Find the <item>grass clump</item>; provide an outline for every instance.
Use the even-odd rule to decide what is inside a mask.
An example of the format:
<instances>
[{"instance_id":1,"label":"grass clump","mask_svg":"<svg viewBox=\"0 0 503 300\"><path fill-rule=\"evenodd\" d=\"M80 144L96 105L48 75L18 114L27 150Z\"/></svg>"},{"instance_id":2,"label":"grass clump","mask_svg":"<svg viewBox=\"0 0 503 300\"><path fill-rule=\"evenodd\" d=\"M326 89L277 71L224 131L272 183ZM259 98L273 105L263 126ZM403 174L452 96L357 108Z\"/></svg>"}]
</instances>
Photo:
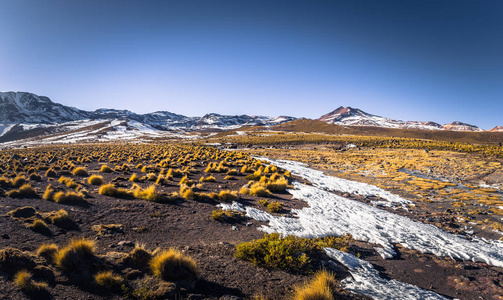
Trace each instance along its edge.
<instances>
[{"instance_id":1,"label":"grass clump","mask_svg":"<svg viewBox=\"0 0 503 300\"><path fill-rule=\"evenodd\" d=\"M335 295L337 290L337 281L332 273L326 270L322 270L317 272L314 276L312 280L302 285L296 287L295 290L293 299L300 300L332 300L337 299Z\"/></svg>"},{"instance_id":2,"label":"grass clump","mask_svg":"<svg viewBox=\"0 0 503 300\"><path fill-rule=\"evenodd\" d=\"M79 185L73 181L73 179L63 176L62 176L57 180L61 183L65 185L69 188L77 188Z\"/></svg>"},{"instance_id":3,"label":"grass clump","mask_svg":"<svg viewBox=\"0 0 503 300\"><path fill-rule=\"evenodd\" d=\"M59 191L54 194L53 197L54 202L62 204L78 204L85 203L85 196L83 193L69 192Z\"/></svg>"},{"instance_id":4,"label":"grass clump","mask_svg":"<svg viewBox=\"0 0 503 300\"><path fill-rule=\"evenodd\" d=\"M90 228L94 231L99 235L111 235L115 233L124 233L123 229L123 225L119 224L100 224L98 225L94 225Z\"/></svg>"},{"instance_id":5,"label":"grass clump","mask_svg":"<svg viewBox=\"0 0 503 300\"><path fill-rule=\"evenodd\" d=\"M279 212L283 209L283 205L279 202L272 202L268 204L267 203L267 208L270 212L274 212L275 213Z\"/></svg>"},{"instance_id":6,"label":"grass clump","mask_svg":"<svg viewBox=\"0 0 503 300\"><path fill-rule=\"evenodd\" d=\"M188 256L184 255L181 251L171 248L171 249L160 252L151 259L150 264L150 268L154 276L159 277L166 281L196 280L197 276L197 266L195 260Z\"/></svg>"},{"instance_id":7,"label":"grass clump","mask_svg":"<svg viewBox=\"0 0 503 300\"><path fill-rule=\"evenodd\" d=\"M107 289L112 289L120 287L123 281L123 278L119 275L116 274L111 271L103 271L98 273L94 276L94 278L95 282L100 286Z\"/></svg>"},{"instance_id":8,"label":"grass clump","mask_svg":"<svg viewBox=\"0 0 503 300\"><path fill-rule=\"evenodd\" d=\"M47 287L47 283L43 282L35 282L32 278L32 274L26 270L22 270L18 272L17 272L15 276L14 277L14 284L20 289L26 292L33 292L42 291L46 289Z\"/></svg>"},{"instance_id":9,"label":"grass clump","mask_svg":"<svg viewBox=\"0 0 503 300\"><path fill-rule=\"evenodd\" d=\"M54 262L54 258L56 253L58 252L59 248L56 244L52 243L48 244L43 244L40 246L39 247L36 252L37 256L45 258L46 260L50 262Z\"/></svg>"},{"instance_id":10,"label":"grass clump","mask_svg":"<svg viewBox=\"0 0 503 300\"><path fill-rule=\"evenodd\" d=\"M43 220L37 219L35 220L34 220L32 224L28 225L28 228L32 229L33 231L40 232L47 232L49 229L47 225Z\"/></svg>"},{"instance_id":11,"label":"grass clump","mask_svg":"<svg viewBox=\"0 0 503 300\"><path fill-rule=\"evenodd\" d=\"M110 167L106 165L102 165L100 169L100 172L103 173L112 173L113 171Z\"/></svg>"},{"instance_id":12,"label":"grass clump","mask_svg":"<svg viewBox=\"0 0 503 300\"><path fill-rule=\"evenodd\" d=\"M102 185L103 183L103 177L99 175L93 175L88 178L88 183L92 185Z\"/></svg>"},{"instance_id":13,"label":"grass clump","mask_svg":"<svg viewBox=\"0 0 503 300\"><path fill-rule=\"evenodd\" d=\"M134 194L135 198L146 200L154 202L162 202L164 198L162 194L156 191L156 186L153 184L147 188L143 189L140 186L136 185L134 189Z\"/></svg>"},{"instance_id":14,"label":"grass clump","mask_svg":"<svg viewBox=\"0 0 503 300\"><path fill-rule=\"evenodd\" d=\"M102 185L99 190L99 194L114 197L116 198L129 199L134 197L134 193L128 190L121 188L116 188L113 184L109 183L110 184Z\"/></svg>"},{"instance_id":15,"label":"grass clump","mask_svg":"<svg viewBox=\"0 0 503 300\"><path fill-rule=\"evenodd\" d=\"M246 186L244 186L240 189L240 193L242 194L254 196L265 197L270 196L271 193L263 183L259 182L255 182L250 185Z\"/></svg>"},{"instance_id":16,"label":"grass clump","mask_svg":"<svg viewBox=\"0 0 503 300\"><path fill-rule=\"evenodd\" d=\"M214 210L213 210L210 217L214 220L221 222L225 222L230 223L237 222L243 219L244 217L244 213L234 210L228 210L216 209Z\"/></svg>"},{"instance_id":17,"label":"grass clump","mask_svg":"<svg viewBox=\"0 0 503 300\"><path fill-rule=\"evenodd\" d=\"M238 192L237 191L223 190L221 191L220 191L218 195L218 199L223 202L230 202L239 200Z\"/></svg>"},{"instance_id":18,"label":"grass clump","mask_svg":"<svg viewBox=\"0 0 503 300\"><path fill-rule=\"evenodd\" d=\"M7 191L7 196L13 198L35 198L39 197L35 189L28 183L27 183L23 185L18 189L16 190L12 190L8 192Z\"/></svg>"},{"instance_id":19,"label":"grass clump","mask_svg":"<svg viewBox=\"0 0 503 300\"><path fill-rule=\"evenodd\" d=\"M94 248L95 242L84 238L79 238L77 239L72 239L69 244L65 247L57 251L54 257L54 261L57 267L65 271L73 271L80 270L85 263L85 261L94 257Z\"/></svg>"},{"instance_id":20,"label":"grass clump","mask_svg":"<svg viewBox=\"0 0 503 300\"><path fill-rule=\"evenodd\" d=\"M133 173L130 178L129 180L132 182L140 182L141 180L139 176L135 173Z\"/></svg>"},{"instance_id":21,"label":"grass clump","mask_svg":"<svg viewBox=\"0 0 503 300\"><path fill-rule=\"evenodd\" d=\"M73 175L81 177L88 177L89 175L89 174L85 168L83 167L78 167L74 169L72 173Z\"/></svg>"},{"instance_id":22,"label":"grass clump","mask_svg":"<svg viewBox=\"0 0 503 300\"><path fill-rule=\"evenodd\" d=\"M211 176L206 177L202 176L200 179L201 182L216 182L216 181L215 177L214 177L210 175Z\"/></svg>"}]
</instances>

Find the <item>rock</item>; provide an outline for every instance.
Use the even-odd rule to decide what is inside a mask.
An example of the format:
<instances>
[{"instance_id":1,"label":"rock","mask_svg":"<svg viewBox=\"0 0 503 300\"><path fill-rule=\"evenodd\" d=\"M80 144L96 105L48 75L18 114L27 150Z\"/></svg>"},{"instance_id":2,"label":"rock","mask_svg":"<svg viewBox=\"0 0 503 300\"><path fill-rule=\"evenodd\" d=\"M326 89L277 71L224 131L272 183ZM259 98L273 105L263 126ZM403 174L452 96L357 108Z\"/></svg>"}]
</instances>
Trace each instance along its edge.
<instances>
[{"instance_id":1,"label":"rock","mask_svg":"<svg viewBox=\"0 0 503 300\"><path fill-rule=\"evenodd\" d=\"M246 225L248 227L252 226L254 224L251 222L247 222Z\"/></svg>"},{"instance_id":2,"label":"rock","mask_svg":"<svg viewBox=\"0 0 503 300\"><path fill-rule=\"evenodd\" d=\"M118 244L118 246L127 246L131 247L135 245L134 244L132 241L120 241Z\"/></svg>"},{"instance_id":3,"label":"rock","mask_svg":"<svg viewBox=\"0 0 503 300\"><path fill-rule=\"evenodd\" d=\"M240 229L236 226L232 226L232 230L236 231Z\"/></svg>"},{"instance_id":4,"label":"rock","mask_svg":"<svg viewBox=\"0 0 503 300\"><path fill-rule=\"evenodd\" d=\"M237 296L231 295L225 295L221 297L220 296L219 300L242 300L242 298Z\"/></svg>"},{"instance_id":5,"label":"rock","mask_svg":"<svg viewBox=\"0 0 503 300\"><path fill-rule=\"evenodd\" d=\"M187 299L192 300L202 299L206 299L206 295L198 294L188 294L187 297Z\"/></svg>"}]
</instances>

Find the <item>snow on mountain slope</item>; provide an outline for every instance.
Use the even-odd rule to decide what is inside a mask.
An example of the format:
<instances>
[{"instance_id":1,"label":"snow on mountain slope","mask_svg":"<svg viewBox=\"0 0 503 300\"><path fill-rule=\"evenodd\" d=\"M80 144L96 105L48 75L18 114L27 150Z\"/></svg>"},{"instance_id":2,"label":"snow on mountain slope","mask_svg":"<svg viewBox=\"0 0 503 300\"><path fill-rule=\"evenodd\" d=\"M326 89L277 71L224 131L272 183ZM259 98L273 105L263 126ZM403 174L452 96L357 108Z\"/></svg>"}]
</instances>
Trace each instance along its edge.
<instances>
[{"instance_id":1,"label":"snow on mountain slope","mask_svg":"<svg viewBox=\"0 0 503 300\"><path fill-rule=\"evenodd\" d=\"M457 121L447 124L443 125L442 127L447 130L458 131L484 131L476 126Z\"/></svg>"},{"instance_id":2,"label":"snow on mountain slope","mask_svg":"<svg viewBox=\"0 0 503 300\"><path fill-rule=\"evenodd\" d=\"M503 132L503 126L497 126L493 128L487 131L494 132Z\"/></svg>"},{"instance_id":3,"label":"snow on mountain slope","mask_svg":"<svg viewBox=\"0 0 503 300\"><path fill-rule=\"evenodd\" d=\"M63 122L88 118L88 112L83 111L73 107L66 106L52 102L48 97L40 96L30 93L20 92L0 92L0 123L8 124L23 123L42 123Z\"/></svg>"},{"instance_id":4,"label":"snow on mountain slope","mask_svg":"<svg viewBox=\"0 0 503 300\"><path fill-rule=\"evenodd\" d=\"M374 126L392 128L399 128L403 126L405 122L385 118L367 113L359 109L350 107L344 107L340 106L340 107L333 111L318 118L318 120L332 124L351 126Z\"/></svg>"},{"instance_id":5,"label":"snow on mountain slope","mask_svg":"<svg viewBox=\"0 0 503 300\"><path fill-rule=\"evenodd\" d=\"M333 111L320 117L317 120L332 124L348 126L370 126L390 128L412 129L431 130L441 130L464 131L484 131L476 126L458 122L453 122L449 124L441 125L437 123L429 121L403 121L390 119L375 115L370 114L356 108L339 106L340 107Z\"/></svg>"}]
</instances>

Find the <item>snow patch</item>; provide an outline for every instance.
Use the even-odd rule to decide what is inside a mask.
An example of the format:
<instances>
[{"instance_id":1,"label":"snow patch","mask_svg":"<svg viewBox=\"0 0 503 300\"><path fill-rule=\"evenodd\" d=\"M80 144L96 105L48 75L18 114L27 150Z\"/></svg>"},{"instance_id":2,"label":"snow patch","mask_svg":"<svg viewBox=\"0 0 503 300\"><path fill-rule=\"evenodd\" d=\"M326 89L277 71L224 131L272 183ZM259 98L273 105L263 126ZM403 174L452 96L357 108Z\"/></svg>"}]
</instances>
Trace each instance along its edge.
<instances>
[{"instance_id":1,"label":"snow patch","mask_svg":"<svg viewBox=\"0 0 503 300\"><path fill-rule=\"evenodd\" d=\"M326 254L333 259L339 262L348 268L352 276L343 280L342 283L345 288L356 293L367 295L375 299L423 299L427 300L448 299L438 294L425 290L413 285L393 280L387 280L380 277L378 272L371 264L352 255L332 248L324 248Z\"/></svg>"}]
</instances>

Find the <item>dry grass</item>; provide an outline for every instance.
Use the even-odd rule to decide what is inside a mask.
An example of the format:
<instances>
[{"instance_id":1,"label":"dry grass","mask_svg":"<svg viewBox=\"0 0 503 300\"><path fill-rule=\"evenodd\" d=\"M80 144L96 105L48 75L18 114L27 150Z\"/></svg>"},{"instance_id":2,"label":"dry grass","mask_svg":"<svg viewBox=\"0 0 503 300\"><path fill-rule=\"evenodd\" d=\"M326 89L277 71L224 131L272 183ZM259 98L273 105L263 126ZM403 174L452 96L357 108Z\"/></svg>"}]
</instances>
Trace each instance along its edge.
<instances>
[{"instance_id":1,"label":"dry grass","mask_svg":"<svg viewBox=\"0 0 503 300\"><path fill-rule=\"evenodd\" d=\"M72 239L69 244L65 247L57 251L54 257L54 259L56 266L65 271L76 271L82 268L86 260L94 257L94 250L95 242L84 238L79 238L75 239Z\"/></svg>"},{"instance_id":2,"label":"dry grass","mask_svg":"<svg viewBox=\"0 0 503 300\"><path fill-rule=\"evenodd\" d=\"M74 169L72 173L73 175L81 177L88 177L89 175L89 174L85 168L83 167L78 167Z\"/></svg>"},{"instance_id":3,"label":"dry grass","mask_svg":"<svg viewBox=\"0 0 503 300\"><path fill-rule=\"evenodd\" d=\"M102 185L103 183L103 177L99 175L93 175L88 178L88 183L92 185Z\"/></svg>"},{"instance_id":4,"label":"dry grass","mask_svg":"<svg viewBox=\"0 0 503 300\"><path fill-rule=\"evenodd\" d=\"M334 295L337 289L337 282L334 275L328 271L324 270L318 272L314 275L313 279L306 283L295 288L293 299L298 300L332 300L337 299Z\"/></svg>"},{"instance_id":5,"label":"dry grass","mask_svg":"<svg viewBox=\"0 0 503 300\"><path fill-rule=\"evenodd\" d=\"M99 194L114 197L116 198L129 199L134 197L134 193L128 190L121 188L116 188L113 184L109 183L110 184L102 185L99 190Z\"/></svg>"},{"instance_id":6,"label":"dry grass","mask_svg":"<svg viewBox=\"0 0 503 300\"><path fill-rule=\"evenodd\" d=\"M55 244L54 243L50 243L48 244L43 244L38 248L36 252L37 256L43 257L44 258L49 262L54 262L55 256L55 254L59 251L59 247Z\"/></svg>"},{"instance_id":7,"label":"dry grass","mask_svg":"<svg viewBox=\"0 0 503 300\"><path fill-rule=\"evenodd\" d=\"M100 286L105 288L108 289L113 289L118 287L122 284L123 280L121 276L116 274L111 271L104 271L97 273L94 277L95 282Z\"/></svg>"},{"instance_id":8,"label":"dry grass","mask_svg":"<svg viewBox=\"0 0 503 300\"><path fill-rule=\"evenodd\" d=\"M197 278L197 265L194 259L185 255L180 251L172 248L171 249L160 252L151 259L150 266L152 272L154 276L159 277L167 281L194 280Z\"/></svg>"},{"instance_id":9,"label":"dry grass","mask_svg":"<svg viewBox=\"0 0 503 300\"><path fill-rule=\"evenodd\" d=\"M20 289L26 292L35 292L44 290L47 288L47 284L43 282L35 282L32 278L32 274L26 270L22 270L15 274L14 279L14 284Z\"/></svg>"}]
</instances>

